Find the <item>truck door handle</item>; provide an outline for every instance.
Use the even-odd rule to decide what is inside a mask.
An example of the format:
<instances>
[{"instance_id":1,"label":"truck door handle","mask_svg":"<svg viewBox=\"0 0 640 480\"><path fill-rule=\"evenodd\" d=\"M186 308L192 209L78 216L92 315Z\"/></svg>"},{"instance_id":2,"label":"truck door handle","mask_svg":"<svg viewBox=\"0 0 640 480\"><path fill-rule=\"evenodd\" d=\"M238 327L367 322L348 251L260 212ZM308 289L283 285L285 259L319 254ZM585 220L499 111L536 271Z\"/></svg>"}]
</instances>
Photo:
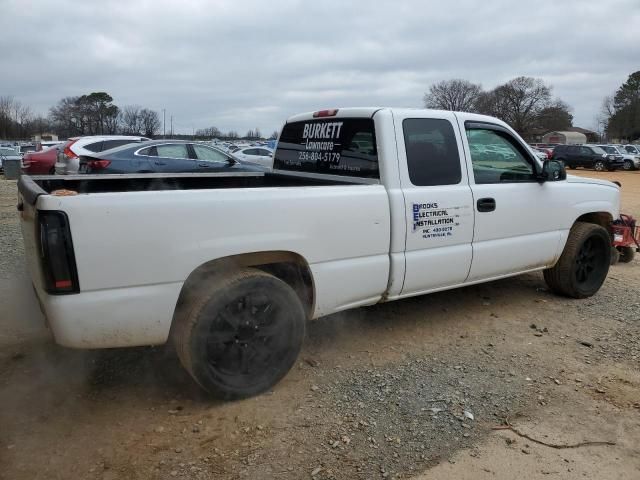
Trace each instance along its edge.
<instances>
[{"instance_id":1,"label":"truck door handle","mask_svg":"<svg viewBox=\"0 0 640 480\"><path fill-rule=\"evenodd\" d=\"M166 162L157 160L155 162L156 165L166 165Z\"/></svg>"},{"instance_id":2,"label":"truck door handle","mask_svg":"<svg viewBox=\"0 0 640 480\"><path fill-rule=\"evenodd\" d=\"M480 212L490 212L495 210L496 206L496 202L494 198L482 198L477 201L477 210Z\"/></svg>"},{"instance_id":3,"label":"truck door handle","mask_svg":"<svg viewBox=\"0 0 640 480\"><path fill-rule=\"evenodd\" d=\"M211 165L206 162L202 162L198 163L198 166L203 167L211 167L209 166Z\"/></svg>"}]
</instances>

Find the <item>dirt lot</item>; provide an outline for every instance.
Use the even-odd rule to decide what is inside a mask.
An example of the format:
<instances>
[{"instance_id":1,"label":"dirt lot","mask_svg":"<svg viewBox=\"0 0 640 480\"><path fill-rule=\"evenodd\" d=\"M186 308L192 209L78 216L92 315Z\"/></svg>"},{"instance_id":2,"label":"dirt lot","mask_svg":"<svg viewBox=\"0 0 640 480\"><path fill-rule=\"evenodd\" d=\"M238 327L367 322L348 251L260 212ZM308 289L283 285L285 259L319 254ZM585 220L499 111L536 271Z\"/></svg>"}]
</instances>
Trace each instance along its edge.
<instances>
[{"instance_id":1,"label":"dirt lot","mask_svg":"<svg viewBox=\"0 0 640 480\"><path fill-rule=\"evenodd\" d=\"M66 350L52 344L23 267L23 253L15 209L15 182L0 181L0 479L131 479L214 478L341 479L364 478L486 479L538 478L639 479L640 471L640 260L613 267L603 289L593 298L580 301L559 298L547 292L540 273L439 294L352 311L313 322L298 366L270 393L244 401L223 404L206 399L183 372L170 348L150 348L96 352ZM640 172L601 173L577 171L581 175L620 180L623 185L623 210L640 218Z\"/></svg>"}]
</instances>

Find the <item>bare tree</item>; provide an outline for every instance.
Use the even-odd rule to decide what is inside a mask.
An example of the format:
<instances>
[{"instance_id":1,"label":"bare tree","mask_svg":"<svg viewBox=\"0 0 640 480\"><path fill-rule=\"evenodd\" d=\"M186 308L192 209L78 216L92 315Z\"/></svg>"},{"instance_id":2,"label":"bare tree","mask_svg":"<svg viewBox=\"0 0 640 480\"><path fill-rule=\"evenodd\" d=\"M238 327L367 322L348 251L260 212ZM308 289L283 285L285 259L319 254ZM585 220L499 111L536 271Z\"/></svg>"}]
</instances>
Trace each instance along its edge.
<instances>
[{"instance_id":1,"label":"bare tree","mask_svg":"<svg viewBox=\"0 0 640 480\"><path fill-rule=\"evenodd\" d=\"M460 79L453 79L439 82L429 87L429 92L425 94L423 99L425 107L429 108L454 111L475 111L475 104L482 91L481 85L472 83L466 80Z\"/></svg>"},{"instance_id":2,"label":"bare tree","mask_svg":"<svg viewBox=\"0 0 640 480\"><path fill-rule=\"evenodd\" d=\"M615 109L613 96L605 96L602 102L601 107L595 118L596 123L599 135L603 138L607 136L607 132L609 121L615 113Z\"/></svg>"},{"instance_id":3,"label":"bare tree","mask_svg":"<svg viewBox=\"0 0 640 480\"><path fill-rule=\"evenodd\" d=\"M206 128L202 129L199 129L195 131L195 135L198 137L205 138L218 138L223 136L222 132L217 128L217 127L214 126Z\"/></svg>"},{"instance_id":4,"label":"bare tree","mask_svg":"<svg viewBox=\"0 0 640 480\"><path fill-rule=\"evenodd\" d=\"M479 112L497 117L508 123L520 134L525 137L529 134L530 130L536 127L537 120L542 110L546 108L552 103L551 88L539 79L521 76L513 79L489 92L485 92L479 96L476 106Z\"/></svg>"},{"instance_id":5,"label":"bare tree","mask_svg":"<svg viewBox=\"0 0 640 480\"><path fill-rule=\"evenodd\" d=\"M121 129L123 134L134 135L140 135L143 129L142 121L142 117L140 113L141 109L140 105L128 105L122 108L121 123Z\"/></svg>"},{"instance_id":6,"label":"bare tree","mask_svg":"<svg viewBox=\"0 0 640 480\"><path fill-rule=\"evenodd\" d=\"M573 116L571 113L571 109L568 104L558 99L557 99L539 111L536 123L539 128L549 131L562 131L572 127Z\"/></svg>"},{"instance_id":7,"label":"bare tree","mask_svg":"<svg viewBox=\"0 0 640 480\"><path fill-rule=\"evenodd\" d=\"M160 129L161 123L158 112L148 109L142 108L139 113L141 119L142 133L147 137L153 137L157 135Z\"/></svg>"},{"instance_id":8,"label":"bare tree","mask_svg":"<svg viewBox=\"0 0 640 480\"><path fill-rule=\"evenodd\" d=\"M270 137L269 136L269 140L277 140L279 135L279 132L277 131L273 131Z\"/></svg>"}]
</instances>

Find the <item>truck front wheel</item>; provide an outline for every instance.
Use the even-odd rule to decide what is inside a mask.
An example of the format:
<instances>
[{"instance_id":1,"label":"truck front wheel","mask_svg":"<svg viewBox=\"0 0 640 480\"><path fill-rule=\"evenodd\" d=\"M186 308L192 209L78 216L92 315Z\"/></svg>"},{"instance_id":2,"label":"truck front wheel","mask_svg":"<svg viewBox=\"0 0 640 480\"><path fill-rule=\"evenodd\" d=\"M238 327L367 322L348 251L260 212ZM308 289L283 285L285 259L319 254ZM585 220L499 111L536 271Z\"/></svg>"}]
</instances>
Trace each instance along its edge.
<instances>
[{"instance_id":1,"label":"truck front wheel","mask_svg":"<svg viewBox=\"0 0 640 480\"><path fill-rule=\"evenodd\" d=\"M215 277L207 286L185 309L182 318L177 318L172 334L178 355L183 365L201 387L214 396L225 399L243 398L266 391L282 379L294 364L302 346L305 333L306 316L302 303L292 288L280 279L257 269L247 268L228 275Z\"/></svg>"},{"instance_id":2,"label":"truck front wheel","mask_svg":"<svg viewBox=\"0 0 640 480\"><path fill-rule=\"evenodd\" d=\"M607 275L611 260L611 240L606 229L599 225L582 222L576 222L570 231L563 253L555 266L544 271L544 279L551 290L559 294L575 298L585 298L593 295L599 290Z\"/></svg>"}]
</instances>

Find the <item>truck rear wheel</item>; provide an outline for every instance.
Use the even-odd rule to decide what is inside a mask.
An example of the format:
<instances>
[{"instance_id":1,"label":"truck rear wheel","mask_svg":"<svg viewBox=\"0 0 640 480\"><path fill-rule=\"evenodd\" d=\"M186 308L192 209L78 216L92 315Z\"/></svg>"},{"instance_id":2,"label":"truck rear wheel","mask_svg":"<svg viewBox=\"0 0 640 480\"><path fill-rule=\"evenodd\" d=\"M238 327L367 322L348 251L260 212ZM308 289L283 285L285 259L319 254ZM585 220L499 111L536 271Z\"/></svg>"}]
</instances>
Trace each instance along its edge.
<instances>
[{"instance_id":1,"label":"truck rear wheel","mask_svg":"<svg viewBox=\"0 0 640 480\"><path fill-rule=\"evenodd\" d=\"M266 391L284 377L296 361L304 339L306 318L305 311L300 300L292 288L280 279L257 269L247 268L228 275L217 277L188 305L182 318L176 318L176 324L172 333L178 355L183 365L201 387L214 396L225 399L243 398Z\"/></svg>"},{"instance_id":2,"label":"truck rear wheel","mask_svg":"<svg viewBox=\"0 0 640 480\"><path fill-rule=\"evenodd\" d=\"M544 271L544 278L550 289L556 293L575 298L585 298L593 295L599 290L607 275L611 260L611 240L607 231L601 226L589 223L576 222L570 231L568 239L562 254L556 265Z\"/></svg>"},{"instance_id":3,"label":"truck rear wheel","mask_svg":"<svg viewBox=\"0 0 640 480\"><path fill-rule=\"evenodd\" d=\"M635 251L633 247L627 246L623 247L619 247L618 249L619 255L619 261L622 263L628 263L632 261L635 255Z\"/></svg>"}]
</instances>

